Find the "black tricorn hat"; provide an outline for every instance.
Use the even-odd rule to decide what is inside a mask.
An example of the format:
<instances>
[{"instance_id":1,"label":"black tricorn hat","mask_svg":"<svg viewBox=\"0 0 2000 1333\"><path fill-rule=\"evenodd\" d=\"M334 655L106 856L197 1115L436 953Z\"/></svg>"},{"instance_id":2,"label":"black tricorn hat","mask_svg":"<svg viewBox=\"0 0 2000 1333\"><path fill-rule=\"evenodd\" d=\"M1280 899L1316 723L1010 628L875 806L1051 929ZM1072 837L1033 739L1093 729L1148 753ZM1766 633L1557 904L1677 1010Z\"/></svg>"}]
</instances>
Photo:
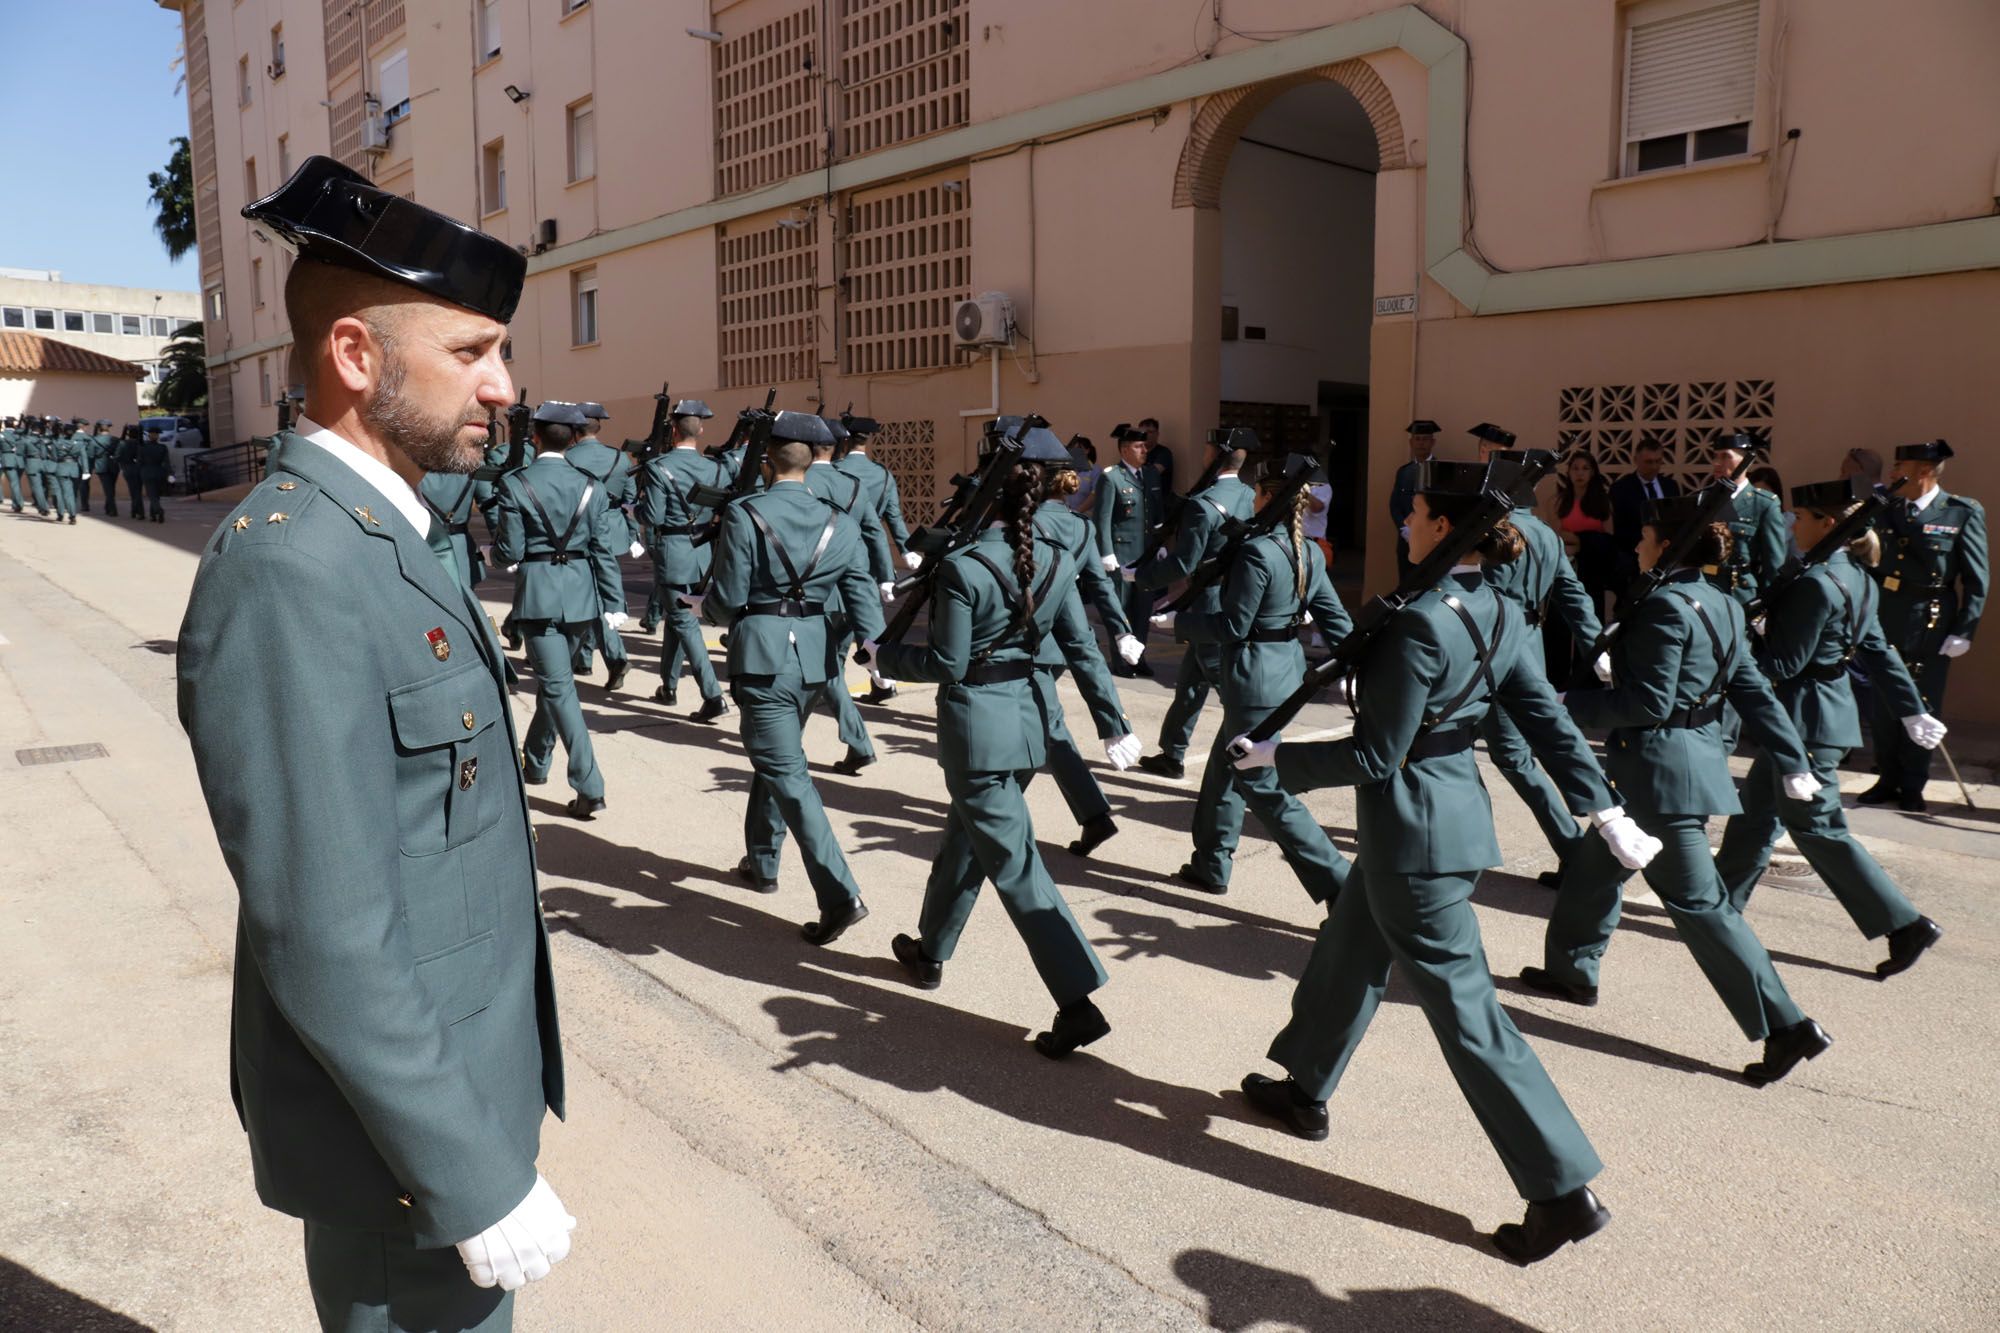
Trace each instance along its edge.
<instances>
[{"instance_id":1,"label":"black tricorn hat","mask_svg":"<svg viewBox=\"0 0 2000 1333\"><path fill-rule=\"evenodd\" d=\"M1441 429L1435 421L1423 418L1419 418L1410 422L1406 429L1406 433L1413 435L1418 435L1422 434L1433 435L1439 434Z\"/></svg>"},{"instance_id":2,"label":"black tricorn hat","mask_svg":"<svg viewBox=\"0 0 2000 1333\"><path fill-rule=\"evenodd\" d=\"M1245 468L1250 484L1261 487L1280 485L1293 480L1303 479L1309 482L1324 480L1324 474L1317 460L1309 454L1301 452L1267 453L1249 462Z\"/></svg>"},{"instance_id":3,"label":"black tricorn hat","mask_svg":"<svg viewBox=\"0 0 2000 1333\"><path fill-rule=\"evenodd\" d=\"M590 420L609 420L609 415L603 405L597 402L583 402L578 405L585 417Z\"/></svg>"},{"instance_id":4,"label":"black tricorn hat","mask_svg":"<svg viewBox=\"0 0 2000 1333\"><path fill-rule=\"evenodd\" d=\"M835 441L826 421L812 412L780 411L775 416L770 438L779 441L804 443L810 445L830 445Z\"/></svg>"},{"instance_id":5,"label":"black tricorn hat","mask_svg":"<svg viewBox=\"0 0 2000 1333\"><path fill-rule=\"evenodd\" d=\"M1814 510L1826 513L1841 513L1865 497L1867 486L1854 477L1795 486L1791 490L1792 506L1797 510Z\"/></svg>"},{"instance_id":6,"label":"black tricorn hat","mask_svg":"<svg viewBox=\"0 0 2000 1333\"><path fill-rule=\"evenodd\" d=\"M715 413L700 399L682 399L673 407L671 415L675 417L693 417L703 419L711 419Z\"/></svg>"},{"instance_id":7,"label":"black tricorn hat","mask_svg":"<svg viewBox=\"0 0 2000 1333\"><path fill-rule=\"evenodd\" d=\"M1688 492L1680 495L1647 500L1642 509L1642 524L1655 527L1663 536L1674 533L1700 518L1702 514L1701 492ZM1713 511L1708 521L1725 522L1735 517L1734 500L1724 502L1720 509Z\"/></svg>"},{"instance_id":8,"label":"black tricorn hat","mask_svg":"<svg viewBox=\"0 0 2000 1333\"><path fill-rule=\"evenodd\" d=\"M849 438L850 432L840 420L835 418L821 417L832 440L836 444L843 442Z\"/></svg>"},{"instance_id":9,"label":"black tricorn hat","mask_svg":"<svg viewBox=\"0 0 2000 1333\"><path fill-rule=\"evenodd\" d=\"M1208 434L1207 442L1211 447L1227 451L1242 451L1252 454L1263 452L1263 444L1253 429L1246 427L1213 428Z\"/></svg>"},{"instance_id":10,"label":"black tricorn hat","mask_svg":"<svg viewBox=\"0 0 2000 1333\"><path fill-rule=\"evenodd\" d=\"M881 423L872 417L858 416L844 411L838 419L851 437L866 437L879 432Z\"/></svg>"},{"instance_id":11,"label":"black tricorn hat","mask_svg":"<svg viewBox=\"0 0 2000 1333\"><path fill-rule=\"evenodd\" d=\"M1742 453L1762 452L1768 455L1770 448L1769 444L1747 430L1737 430L1718 437L1711 447L1716 450L1727 449Z\"/></svg>"},{"instance_id":12,"label":"black tricorn hat","mask_svg":"<svg viewBox=\"0 0 2000 1333\"><path fill-rule=\"evenodd\" d=\"M1023 446L1021 461L1036 463L1059 470L1074 469L1077 464L1069 449L1053 431L1045 418L1035 414L1000 416L989 422L985 432L990 436L1019 440Z\"/></svg>"},{"instance_id":13,"label":"black tricorn hat","mask_svg":"<svg viewBox=\"0 0 2000 1333\"><path fill-rule=\"evenodd\" d=\"M1469 435L1505 448L1511 448L1517 439L1515 433L1488 422L1480 422L1468 430Z\"/></svg>"},{"instance_id":14,"label":"black tricorn hat","mask_svg":"<svg viewBox=\"0 0 2000 1333\"><path fill-rule=\"evenodd\" d=\"M532 415L532 420L537 423L562 425L577 428L583 427L587 419L583 409L577 404L560 400L548 400L539 404Z\"/></svg>"},{"instance_id":15,"label":"black tricorn hat","mask_svg":"<svg viewBox=\"0 0 2000 1333\"><path fill-rule=\"evenodd\" d=\"M1114 426L1111 432L1112 439L1121 444L1129 440L1144 439L1145 431L1128 423L1122 422Z\"/></svg>"},{"instance_id":16,"label":"black tricorn hat","mask_svg":"<svg viewBox=\"0 0 2000 1333\"><path fill-rule=\"evenodd\" d=\"M240 210L264 233L305 259L338 265L393 280L507 324L515 311L525 276L525 258L510 245L450 217L376 187L358 173L329 157L313 155L278 189Z\"/></svg>"},{"instance_id":17,"label":"black tricorn hat","mask_svg":"<svg viewBox=\"0 0 2000 1333\"><path fill-rule=\"evenodd\" d=\"M1489 468L1487 463L1459 462L1432 459L1421 462L1417 489L1419 494L1445 496L1476 496L1485 489Z\"/></svg>"},{"instance_id":18,"label":"black tricorn hat","mask_svg":"<svg viewBox=\"0 0 2000 1333\"><path fill-rule=\"evenodd\" d=\"M1954 456L1954 451L1946 440L1940 439L1895 447L1894 456L1897 461L1922 461L1940 464Z\"/></svg>"}]
</instances>

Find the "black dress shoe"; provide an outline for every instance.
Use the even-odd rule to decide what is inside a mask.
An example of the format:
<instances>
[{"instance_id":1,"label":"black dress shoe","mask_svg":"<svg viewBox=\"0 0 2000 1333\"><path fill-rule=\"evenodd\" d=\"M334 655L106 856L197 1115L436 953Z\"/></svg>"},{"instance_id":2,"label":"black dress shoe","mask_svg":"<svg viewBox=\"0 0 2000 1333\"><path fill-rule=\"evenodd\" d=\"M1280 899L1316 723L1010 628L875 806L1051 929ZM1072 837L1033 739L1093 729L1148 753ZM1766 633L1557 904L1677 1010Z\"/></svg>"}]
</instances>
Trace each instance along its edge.
<instances>
[{"instance_id":1,"label":"black dress shoe","mask_svg":"<svg viewBox=\"0 0 2000 1333\"><path fill-rule=\"evenodd\" d=\"M832 765L834 771L850 777L857 776L861 770L877 762L877 756L850 749L844 758Z\"/></svg>"},{"instance_id":2,"label":"black dress shoe","mask_svg":"<svg viewBox=\"0 0 2000 1333\"><path fill-rule=\"evenodd\" d=\"M1091 818L1081 827L1080 836L1068 845L1070 853L1079 857L1086 857L1118 832L1117 823L1108 813Z\"/></svg>"},{"instance_id":3,"label":"black dress shoe","mask_svg":"<svg viewBox=\"0 0 2000 1333\"><path fill-rule=\"evenodd\" d=\"M1049 1031L1036 1034L1034 1041L1036 1051L1051 1059L1060 1059L1108 1034L1110 1025L1093 1001L1086 997L1060 1009Z\"/></svg>"},{"instance_id":4,"label":"black dress shoe","mask_svg":"<svg viewBox=\"0 0 2000 1333\"><path fill-rule=\"evenodd\" d=\"M756 892L763 894L775 893L779 887L777 880L763 878L758 873L750 857L746 855L739 862L734 869L736 876L744 881Z\"/></svg>"},{"instance_id":5,"label":"black dress shoe","mask_svg":"<svg viewBox=\"0 0 2000 1333\"><path fill-rule=\"evenodd\" d=\"M818 921L803 923L800 934L809 943L823 947L833 943L850 928L868 916L868 909L858 896L834 908L823 912Z\"/></svg>"},{"instance_id":6,"label":"black dress shoe","mask_svg":"<svg viewBox=\"0 0 2000 1333\"><path fill-rule=\"evenodd\" d=\"M1813 1020L1807 1018L1789 1027L1772 1032L1765 1041L1763 1059L1745 1067L1744 1076L1754 1085L1761 1086L1780 1080L1801 1062L1815 1057L1830 1047L1833 1039Z\"/></svg>"},{"instance_id":7,"label":"black dress shoe","mask_svg":"<svg viewBox=\"0 0 2000 1333\"><path fill-rule=\"evenodd\" d=\"M1284 1125L1299 1137L1314 1141L1325 1140L1329 1134L1329 1120L1325 1102L1306 1097L1292 1078L1274 1079L1258 1073L1245 1075L1240 1087L1254 1108Z\"/></svg>"},{"instance_id":8,"label":"black dress shoe","mask_svg":"<svg viewBox=\"0 0 2000 1333\"><path fill-rule=\"evenodd\" d=\"M611 666L604 688L607 693L614 692L619 689L625 680L629 671L629 659L617 663Z\"/></svg>"},{"instance_id":9,"label":"black dress shoe","mask_svg":"<svg viewBox=\"0 0 2000 1333\"><path fill-rule=\"evenodd\" d=\"M1501 1224L1491 1237L1502 1254L1518 1265L1526 1266L1549 1256L1566 1244L1583 1240L1609 1224L1611 1216L1587 1186L1550 1200L1529 1203L1522 1224Z\"/></svg>"},{"instance_id":10,"label":"black dress shoe","mask_svg":"<svg viewBox=\"0 0 2000 1333\"><path fill-rule=\"evenodd\" d=\"M1530 966L1523 969L1519 976L1522 983L1535 991L1582 1006L1593 1007L1598 1003L1599 987L1569 981L1556 977L1542 968Z\"/></svg>"},{"instance_id":11,"label":"black dress shoe","mask_svg":"<svg viewBox=\"0 0 2000 1333\"><path fill-rule=\"evenodd\" d=\"M1898 798L1898 806L1901 811L1912 813L1925 813L1928 808L1926 799L1921 794L1904 794Z\"/></svg>"},{"instance_id":12,"label":"black dress shoe","mask_svg":"<svg viewBox=\"0 0 2000 1333\"><path fill-rule=\"evenodd\" d=\"M1879 779L1875 785L1859 794L1856 799L1863 805L1876 805L1885 804L1900 798L1902 794L1900 784L1885 775Z\"/></svg>"},{"instance_id":13,"label":"black dress shoe","mask_svg":"<svg viewBox=\"0 0 2000 1333\"><path fill-rule=\"evenodd\" d=\"M584 821L590 821L596 812L606 808L606 801L600 797L591 797L579 794L564 806L565 812L574 818Z\"/></svg>"},{"instance_id":14,"label":"black dress shoe","mask_svg":"<svg viewBox=\"0 0 2000 1333\"><path fill-rule=\"evenodd\" d=\"M1942 930L1933 920L1920 916L1917 921L1891 931L1888 935L1889 958L1876 966L1876 976L1883 979L1904 971L1911 967L1923 953L1941 938Z\"/></svg>"},{"instance_id":15,"label":"black dress shoe","mask_svg":"<svg viewBox=\"0 0 2000 1333\"><path fill-rule=\"evenodd\" d=\"M656 689L652 696L653 701L670 706L677 704L677 692L663 685Z\"/></svg>"},{"instance_id":16,"label":"black dress shoe","mask_svg":"<svg viewBox=\"0 0 2000 1333\"><path fill-rule=\"evenodd\" d=\"M1542 886L1552 890L1559 889L1563 876L1562 871L1545 871L1538 874L1535 880Z\"/></svg>"},{"instance_id":17,"label":"black dress shoe","mask_svg":"<svg viewBox=\"0 0 2000 1333\"><path fill-rule=\"evenodd\" d=\"M1143 658L1138 662L1133 664L1131 669L1134 676L1151 679L1155 677L1155 671L1151 664Z\"/></svg>"},{"instance_id":18,"label":"black dress shoe","mask_svg":"<svg viewBox=\"0 0 2000 1333\"><path fill-rule=\"evenodd\" d=\"M921 941L904 934L898 934L892 940L892 951L909 975L912 984L923 990L934 990L941 987L943 964L927 957L922 952Z\"/></svg>"},{"instance_id":19,"label":"black dress shoe","mask_svg":"<svg viewBox=\"0 0 2000 1333\"><path fill-rule=\"evenodd\" d=\"M655 631L659 625L659 621L648 618L642 618L639 624L639 631L643 634L649 634Z\"/></svg>"},{"instance_id":20,"label":"black dress shoe","mask_svg":"<svg viewBox=\"0 0 2000 1333\"><path fill-rule=\"evenodd\" d=\"M1174 759L1163 753L1157 753L1139 758L1137 766L1141 769L1156 776L1177 781L1185 779L1185 766L1182 761Z\"/></svg>"},{"instance_id":21,"label":"black dress shoe","mask_svg":"<svg viewBox=\"0 0 2000 1333\"><path fill-rule=\"evenodd\" d=\"M1185 864L1174 873L1174 878L1205 893L1220 895L1227 893L1227 886L1219 884L1199 874L1191 864Z\"/></svg>"},{"instance_id":22,"label":"black dress shoe","mask_svg":"<svg viewBox=\"0 0 2000 1333\"><path fill-rule=\"evenodd\" d=\"M870 690L860 698L859 703L873 705L882 705L898 696L899 688L892 684L887 686L871 686Z\"/></svg>"},{"instance_id":23,"label":"black dress shoe","mask_svg":"<svg viewBox=\"0 0 2000 1333\"><path fill-rule=\"evenodd\" d=\"M1119 678L1131 678L1137 674L1114 655L1113 659L1107 663L1110 674Z\"/></svg>"},{"instance_id":24,"label":"black dress shoe","mask_svg":"<svg viewBox=\"0 0 2000 1333\"><path fill-rule=\"evenodd\" d=\"M711 723L725 715L729 710L729 704L724 696L718 695L703 701L701 708L689 716L689 721L705 724Z\"/></svg>"}]
</instances>

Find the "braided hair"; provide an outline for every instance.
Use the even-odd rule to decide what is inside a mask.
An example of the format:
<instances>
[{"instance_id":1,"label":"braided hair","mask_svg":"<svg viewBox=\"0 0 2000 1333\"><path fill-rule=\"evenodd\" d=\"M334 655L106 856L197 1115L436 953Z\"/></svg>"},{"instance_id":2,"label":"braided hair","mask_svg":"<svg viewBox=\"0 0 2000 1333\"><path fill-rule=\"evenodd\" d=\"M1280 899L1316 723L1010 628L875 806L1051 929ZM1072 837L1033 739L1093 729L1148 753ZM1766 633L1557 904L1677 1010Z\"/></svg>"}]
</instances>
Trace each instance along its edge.
<instances>
[{"instance_id":1,"label":"braided hair","mask_svg":"<svg viewBox=\"0 0 2000 1333\"><path fill-rule=\"evenodd\" d=\"M1021 595L1015 627L1025 626L1032 618L1035 610L1033 584L1036 569L1034 516L1043 501L1046 481L1042 468L1034 464L1022 464L1008 477L1000 498L1000 511L1004 535L1013 553L1013 574Z\"/></svg>"},{"instance_id":2,"label":"braided hair","mask_svg":"<svg viewBox=\"0 0 2000 1333\"><path fill-rule=\"evenodd\" d=\"M1297 597L1302 606L1305 601L1310 580L1306 554L1309 544L1305 536L1305 518L1308 511L1311 497L1308 489L1302 488L1295 494L1292 511L1286 520L1286 528L1291 538ZM1260 499L1271 498L1282 484L1281 479L1274 477L1269 483L1260 486Z\"/></svg>"}]
</instances>

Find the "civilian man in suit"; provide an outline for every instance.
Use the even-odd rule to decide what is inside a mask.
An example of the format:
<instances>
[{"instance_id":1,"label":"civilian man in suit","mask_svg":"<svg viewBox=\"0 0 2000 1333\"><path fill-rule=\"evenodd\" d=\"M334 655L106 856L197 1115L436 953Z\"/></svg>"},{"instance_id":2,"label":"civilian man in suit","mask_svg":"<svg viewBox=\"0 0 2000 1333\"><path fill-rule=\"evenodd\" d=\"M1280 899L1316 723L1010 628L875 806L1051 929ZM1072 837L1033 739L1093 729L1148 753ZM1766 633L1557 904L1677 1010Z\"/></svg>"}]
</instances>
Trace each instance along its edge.
<instances>
[{"instance_id":1,"label":"civilian man in suit","mask_svg":"<svg viewBox=\"0 0 2000 1333\"><path fill-rule=\"evenodd\" d=\"M1410 461L1399 467L1394 478L1389 504L1389 514L1397 529L1397 571L1399 580L1412 569L1406 533L1418 486L1422 464L1433 456L1440 427L1434 420L1419 418L1410 422L1406 429L1409 437Z\"/></svg>"},{"instance_id":2,"label":"civilian man in suit","mask_svg":"<svg viewBox=\"0 0 2000 1333\"><path fill-rule=\"evenodd\" d=\"M1636 548L1640 537L1643 510L1647 502L1676 497L1682 492L1679 484L1671 477L1664 474L1665 451L1662 443L1654 439L1645 439L1635 449L1632 457L1633 471L1613 482L1610 491L1613 513L1613 535L1620 552L1620 577L1622 585L1628 586L1639 574Z\"/></svg>"}]
</instances>

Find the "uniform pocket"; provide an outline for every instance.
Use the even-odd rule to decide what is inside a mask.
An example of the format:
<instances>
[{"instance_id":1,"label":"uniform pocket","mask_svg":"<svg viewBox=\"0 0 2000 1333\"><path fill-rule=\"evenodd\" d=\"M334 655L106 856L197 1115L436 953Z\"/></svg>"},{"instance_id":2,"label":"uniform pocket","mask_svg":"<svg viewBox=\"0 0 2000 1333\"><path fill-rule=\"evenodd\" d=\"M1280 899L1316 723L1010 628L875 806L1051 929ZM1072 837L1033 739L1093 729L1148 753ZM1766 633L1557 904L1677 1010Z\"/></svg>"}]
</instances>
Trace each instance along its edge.
<instances>
[{"instance_id":1,"label":"uniform pocket","mask_svg":"<svg viewBox=\"0 0 2000 1333\"><path fill-rule=\"evenodd\" d=\"M488 800L483 793L508 777L496 738L505 734L496 728L502 705L496 686L482 662L476 660L446 674L390 690L388 701L397 747L396 796L399 848L410 856L428 855L461 845L496 820L502 807L498 794Z\"/></svg>"},{"instance_id":2,"label":"uniform pocket","mask_svg":"<svg viewBox=\"0 0 2000 1333\"><path fill-rule=\"evenodd\" d=\"M448 1024L459 1022L490 1005L497 988L495 936L490 931L434 954L416 959L417 975Z\"/></svg>"}]
</instances>

